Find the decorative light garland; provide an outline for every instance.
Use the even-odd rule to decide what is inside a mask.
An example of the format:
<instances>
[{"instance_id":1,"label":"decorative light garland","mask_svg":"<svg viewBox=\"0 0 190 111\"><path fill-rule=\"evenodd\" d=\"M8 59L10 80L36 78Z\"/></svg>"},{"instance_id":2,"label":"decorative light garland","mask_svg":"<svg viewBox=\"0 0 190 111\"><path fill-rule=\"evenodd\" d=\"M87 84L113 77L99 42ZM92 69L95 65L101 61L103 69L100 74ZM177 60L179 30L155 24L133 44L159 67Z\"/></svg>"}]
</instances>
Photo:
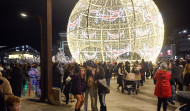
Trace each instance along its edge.
<instances>
[{"instance_id":1,"label":"decorative light garland","mask_svg":"<svg viewBox=\"0 0 190 111\"><path fill-rule=\"evenodd\" d=\"M86 53L88 52L84 52L84 55L87 60L91 60L96 58L97 56L97 52L96 52L92 55Z\"/></svg>"},{"instance_id":2,"label":"decorative light garland","mask_svg":"<svg viewBox=\"0 0 190 111\"><path fill-rule=\"evenodd\" d=\"M111 39L117 39L121 37L125 38L124 37L124 31L123 29L122 33L118 34L112 34L108 32L107 33L108 40L111 36Z\"/></svg>"}]
</instances>

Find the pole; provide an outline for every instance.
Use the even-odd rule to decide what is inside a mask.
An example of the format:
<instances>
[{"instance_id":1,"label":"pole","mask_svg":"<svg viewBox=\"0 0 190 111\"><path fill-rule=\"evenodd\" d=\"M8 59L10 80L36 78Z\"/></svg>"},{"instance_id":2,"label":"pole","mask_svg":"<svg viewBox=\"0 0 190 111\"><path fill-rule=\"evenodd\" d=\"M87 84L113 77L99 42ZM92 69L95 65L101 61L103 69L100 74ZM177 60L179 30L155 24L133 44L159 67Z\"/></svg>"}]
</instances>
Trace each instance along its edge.
<instances>
[{"instance_id":1,"label":"pole","mask_svg":"<svg viewBox=\"0 0 190 111\"><path fill-rule=\"evenodd\" d=\"M44 33L43 29L43 25L45 25L43 22L42 17L41 16L37 16L37 17L40 21L40 25L41 35L41 46L40 59L41 73L41 79L40 84L41 92L40 101L44 102L46 99L47 94L46 93L45 88L46 90L46 81L45 83L46 78L44 69L44 65L43 60L44 62L43 54L44 56L44 49L43 51L44 47L43 45L44 45L43 41L44 43L44 39L45 35L42 33Z\"/></svg>"},{"instance_id":2,"label":"pole","mask_svg":"<svg viewBox=\"0 0 190 111\"><path fill-rule=\"evenodd\" d=\"M47 67L46 66L47 73L47 82L48 98L49 102L54 105L58 105L61 104L57 101L55 101L55 99L53 95L52 84L52 0L47 0L47 39L46 44L48 46L44 49L46 49L45 53L46 51L46 57L44 54L45 60L46 62L47 60L47 65L46 63Z\"/></svg>"}]
</instances>

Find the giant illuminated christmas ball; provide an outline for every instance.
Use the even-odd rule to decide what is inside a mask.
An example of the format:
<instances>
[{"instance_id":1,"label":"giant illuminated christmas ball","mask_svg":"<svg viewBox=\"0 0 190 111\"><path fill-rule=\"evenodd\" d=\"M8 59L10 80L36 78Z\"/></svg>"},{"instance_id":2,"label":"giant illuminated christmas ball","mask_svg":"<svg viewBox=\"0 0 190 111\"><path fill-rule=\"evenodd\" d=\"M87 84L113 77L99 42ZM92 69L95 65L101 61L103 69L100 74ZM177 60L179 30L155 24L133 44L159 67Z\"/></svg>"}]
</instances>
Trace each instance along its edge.
<instances>
[{"instance_id":1,"label":"giant illuminated christmas ball","mask_svg":"<svg viewBox=\"0 0 190 111\"><path fill-rule=\"evenodd\" d=\"M76 5L73 10L70 16L67 29L67 37L69 48L74 59L78 62L83 62L88 60L107 61L113 60L118 61L134 60L138 60L145 59L145 61L154 61L157 57L162 47L163 42L164 38L164 26L162 16L153 0L80 0Z\"/></svg>"}]
</instances>

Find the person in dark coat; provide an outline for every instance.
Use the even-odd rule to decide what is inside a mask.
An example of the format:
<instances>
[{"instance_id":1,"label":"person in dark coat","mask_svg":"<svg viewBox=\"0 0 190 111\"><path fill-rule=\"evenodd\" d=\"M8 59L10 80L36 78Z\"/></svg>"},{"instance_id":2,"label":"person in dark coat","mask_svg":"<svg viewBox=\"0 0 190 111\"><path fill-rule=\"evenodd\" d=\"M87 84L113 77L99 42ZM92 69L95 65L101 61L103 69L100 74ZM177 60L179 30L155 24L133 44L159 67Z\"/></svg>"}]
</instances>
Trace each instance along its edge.
<instances>
[{"instance_id":1,"label":"person in dark coat","mask_svg":"<svg viewBox=\"0 0 190 111\"><path fill-rule=\"evenodd\" d=\"M61 77L62 75L60 70L59 69L59 63L54 63L53 68L53 87L56 87L61 89Z\"/></svg>"},{"instance_id":2,"label":"person in dark coat","mask_svg":"<svg viewBox=\"0 0 190 111\"><path fill-rule=\"evenodd\" d=\"M64 71L65 71L64 74L64 76L63 83L65 87L63 93L65 94L66 100L66 104L68 104L69 100L69 93L71 92L71 88L72 82L71 81L71 77L74 72L73 72L75 67L71 64L68 64L68 65Z\"/></svg>"},{"instance_id":3,"label":"person in dark coat","mask_svg":"<svg viewBox=\"0 0 190 111\"><path fill-rule=\"evenodd\" d=\"M190 81L190 64L186 64L184 69L183 76L183 91L189 91Z\"/></svg>"},{"instance_id":4,"label":"person in dark coat","mask_svg":"<svg viewBox=\"0 0 190 111\"><path fill-rule=\"evenodd\" d=\"M118 90L121 85L122 89L122 92L124 92L124 85L123 87L124 83L123 85L124 81L125 80L123 80L125 75L128 73L125 69L124 67L124 63L119 63L118 68L118 74L117 83L119 84L117 88Z\"/></svg>"},{"instance_id":5,"label":"person in dark coat","mask_svg":"<svg viewBox=\"0 0 190 111\"><path fill-rule=\"evenodd\" d=\"M114 69L114 79L118 74L118 66L116 61L113 67Z\"/></svg>"},{"instance_id":6,"label":"person in dark coat","mask_svg":"<svg viewBox=\"0 0 190 111\"><path fill-rule=\"evenodd\" d=\"M146 69L145 72L146 70L146 79L149 79L150 73L149 63L147 62L145 62L146 66L145 65Z\"/></svg>"},{"instance_id":7,"label":"person in dark coat","mask_svg":"<svg viewBox=\"0 0 190 111\"><path fill-rule=\"evenodd\" d=\"M72 86L71 91L74 96L77 100L75 107L75 111L80 111L80 109L84 103L85 102L84 93L86 89L86 75L85 68L81 67L79 70L79 74L75 74L71 76L72 80L71 78Z\"/></svg>"},{"instance_id":8,"label":"person in dark coat","mask_svg":"<svg viewBox=\"0 0 190 111\"><path fill-rule=\"evenodd\" d=\"M160 65L161 69L162 70L157 71L157 72L154 77L157 81L156 84L154 94L155 95L159 98L158 99L157 111L160 111L162 102L163 104L163 111L166 111L167 107L167 99L170 97L172 97L171 86L170 84L171 74L168 70L167 72L167 63L164 62Z\"/></svg>"},{"instance_id":9,"label":"person in dark coat","mask_svg":"<svg viewBox=\"0 0 190 111\"><path fill-rule=\"evenodd\" d=\"M172 97L170 98L168 98L168 102L169 102L174 105L175 105L175 101L174 103L175 97L175 89L176 91L175 83L174 74L174 70L175 66L172 60L169 62L168 70L171 74L170 85L171 85Z\"/></svg>"},{"instance_id":10,"label":"person in dark coat","mask_svg":"<svg viewBox=\"0 0 190 111\"><path fill-rule=\"evenodd\" d=\"M10 76L11 69L9 65L7 64L4 65L4 70L2 72L3 75L2 76L9 80Z\"/></svg>"},{"instance_id":11,"label":"person in dark coat","mask_svg":"<svg viewBox=\"0 0 190 111\"><path fill-rule=\"evenodd\" d=\"M107 83L108 86L110 86L110 82L112 75L110 68L109 69L109 64L107 64L105 68L105 76Z\"/></svg>"},{"instance_id":12,"label":"person in dark coat","mask_svg":"<svg viewBox=\"0 0 190 111\"><path fill-rule=\"evenodd\" d=\"M151 60L148 64L149 70L149 72L152 79L153 77L153 65Z\"/></svg>"},{"instance_id":13,"label":"person in dark coat","mask_svg":"<svg viewBox=\"0 0 190 111\"><path fill-rule=\"evenodd\" d=\"M142 59L140 72L141 76L141 81L140 82L143 87L143 82L145 82L145 73L147 69L147 65L144 60L145 59Z\"/></svg>"},{"instance_id":14,"label":"person in dark coat","mask_svg":"<svg viewBox=\"0 0 190 111\"><path fill-rule=\"evenodd\" d=\"M29 77L28 72L30 68L31 67L27 64L24 64L23 67L23 75L24 73L25 77Z\"/></svg>"},{"instance_id":15,"label":"person in dark coat","mask_svg":"<svg viewBox=\"0 0 190 111\"><path fill-rule=\"evenodd\" d=\"M105 87L100 83L98 81L98 91L100 106L100 111L107 111L107 109L105 101L106 91L106 87ZM97 81L105 79L105 73L103 67L98 67L97 70L96 74L97 72Z\"/></svg>"},{"instance_id":16,"label":"person in dark coat","mask_svg":"<svg viewBox=\"0 0 190 111\"><path fill-rule=\"evenodd\" d=\"M173 70L175 82L176 82L176 85L178 85L180 91L183 91L183 70L184 70L182 65L181 64L179 60L176 60L176 65L175 65Z\"/></svg>"},{"instance_id":17,"label":"person in dark coat","mask_svg":"<svg viewBox=\"0 0 190 111\"><path fill-rule=\"evenodd\" d=\"M21 97L21 93L24 80L25 77L21 69L19 64L15 64L15 67L14 65L13 70L10 75L10 82L12 89L14 95L20 97Z\"/></svg>"},{"instance_id":18,"label":"person in dark coat","mask_svg":"<svg viewBox=\"0 0 190 111\"><path fill-rule=\"evenodd\" d=\"M127 60L125 63L125 69L129 74L130 72L130 64Z\"/></svg>"}]
</instances>

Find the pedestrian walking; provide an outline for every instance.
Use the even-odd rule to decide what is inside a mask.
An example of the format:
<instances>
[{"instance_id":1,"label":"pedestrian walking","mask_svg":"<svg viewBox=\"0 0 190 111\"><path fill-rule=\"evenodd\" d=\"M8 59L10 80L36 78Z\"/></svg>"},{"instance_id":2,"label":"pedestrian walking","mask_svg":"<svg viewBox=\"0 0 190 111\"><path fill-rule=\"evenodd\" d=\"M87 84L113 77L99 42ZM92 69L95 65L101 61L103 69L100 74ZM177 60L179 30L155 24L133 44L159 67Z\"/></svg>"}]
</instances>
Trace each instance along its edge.
<instances>
[{"instance_id":1,"label":"pedestrian walking","mask_svg":"<svg viewBox=\"0 0 190 111\"><path fill-rule=\"evenodd\" d=\"M87 111L88 107L88 98L89 92L89 88L87 85L85 93L85 100L84 107L84 111ZM86 76L86 81L88 81L89 77L92 76L92 68L95 67L91 64L90 63L88 67L87 65Z\"/></svg>"},{"instance_id":2,"label":"pedestrian walking","mask_svg":"<svg viewBox=\"0 0 190 111\"><path fill-rule=\"evenodd\" d=\"M190 91L189 89L190 83L190 64L186 64L185 67L183 74L183 90L186 91Z\"/></svg>"},{"instance_id":3,"label":"pedestrian walking","mask_svg":"<svg viewBox=\"0 0 190 111\"><path fill-rule=\"evenodd\" d=\"M140 82L143 87L143 82L145 82L145 73L147 69L147 65L144 60L145 59L142 59L140 72L141 76L141 81Z\"/></svg>"},{"instance_id":4,"label":"pedestrian walking","mask_svg":"<svg viewBox=\"0 0 190 111\"><path fill-rule=\"evenodd\" d=\"M62 85L61 84L61 76L62 76L61 72L59 68L59 63L54 63L53 66L53 87L56 87L61 89Z\"/></svg>"},{"instance_id":5,"label":"pedestrian walking","mask_svg":"<svg viewBox=\"0 0 190 111\"><path fill-rule=\"evenodd\" d=\"M171 85L172 97L170 98L168 98L168 102L169 102L173 105L175 105L175 101L174 103L175 97L175 89L176 91L175 83L176 85L174 75L174 70L175 66L172 60L169 62L168 70L171 74L170 85Z\"/></svg>"},{"instance_id":6,"label":"pedestrian walking","mask_svg":"<svg viewBox=\"0 0 190 111\"><path fill-rule=\"evenodd\" d=\"M20 64L15 64L15 67L14 65L13 70L10 75L10 83L12 88L13 94L19 97L21 97L21 93L23 85L23 84L25 77L22 70L20 66Z\"/></svg>"},{"instance_id":7,"label":"pedestrian walking","mask_svg":"<svg viewBox=\"0 0 190 111\"><path fill-rule=\"evenodd\" d=\"M96 71L94 67L91 72L93 73L91 74L93 75L89 76L87 83L87 85L89 92L91 100L91 107L92 111L98 111L97 104L97 77L95 71Z\"/></svg>"},{"instance_id":8,"label":"pedestrian walking","mask_svg":"<svg viewBox=\"0 0 190 111\"><path fill-rule=\"evenodd\" d=\"M149 70L149 72L152 79L153 77L153 65L151 60L148 64Z\"/></svg>"},{"instance_id":9,"label":"pedestrian walking","mask_svg":"<svg viewBox=\"0 0 190 111\"><path fill-rule=\"evenodd\" d=\"M86 75L85 68L81 67L79 70L79 74L75 74L72 76L71 76L72 78L71 83L72 81L72 86L71 91L74 96L77 100L75 107L75 111L80 111L80 109L84 103L85 102L84 93L86 89Z\"/></svg>"},{"instance_id":10,"label":"pedestrian walking","mask_svg":"<svg viewBox=\"0 0 190 111\"><path fill-rule=\"evenodd\" d=\"M105 101L106 93L107 95L110 91L107 85L105 77L105 73L103 67L99 67L98 69L97 67L97 73L98 87L98 92L100 104L100 111L107 111L107 109Z\"/></svg>"},{"instance_id":11,"label":"pedestrian walking","mask_svg":"<svg viewBox=\"0 0 190 111\"><path fill-rule=\"evenodd\" d=\"M117 75L118 77L118 66L116 61L113 67L114 73L114 80Z\"/></svg>"},{"instance_id":12,"label":"pedestrian walking","mask_svg":"<svg viewBox=\"0 0 190 111\"><path fill-rule=\"evenodd\" d=\"M183 91L183 70L184 70L182 65L181 64L179 60L176 60L175 64L176 63L173 70L175 82L176 82L176 86L178 86L179 90L182 91Z\"/></svg>"},{"instance_id":13,"label":"pedestrian walking","mask_svg":"<svg viewBox=\"0 0 190 111\"><path fill-rule=\"evenodd\" d=\"M171 77L171 74L168 70L167 72L167 63L163 62L160 66L161 67L161 71L160 69L155 75L154 78L157 80L154 93L158 98L157 111L160 111L161 107L162 102L163 104L163 111L166 111L167 107L167 99L170 97L172 97L171 87L169 79L170 81Z\"/></svg>"},{"instance_id":14,"label":"pedestrian walking","mask_svg":"<svg viewBox=\"0 0 190 111\"><path fill-rule=\"evenodd\" d=\"M108 86L110 86L110 82L112 75L111 69L110 68L108 63L105 68L105 76L107 83Z\"/></svg>"},{"instance_id":15,"label":"pedestrian walking","mask_svg":"<svg viewBox=\"0 0 190 111\"><path fill-rule=\"evenodd\" d=\"M121 85L122 89L122 92L124 92L124 86L123 88L124 81L125 80L123 80L125 75L128 73L125 69L124 67L124 63L119 63L118 68L118 74L117 83L119 84L117 88L118 90Z\"/></svg>"},{"instance_id":16,"label":"pedestrian walking","mask_svg":"<svg viewBox=\"0 0 190 111\"><path fill-rule=\"evenodd\" d=\"M68 64L67 68L65 68L67 69L63 71L65 71L64 76L63 82L65 87L63 91L64 94L66 98L66 106L68 104L69 100L69 95L71 91L71 87L72 83L71 81L71 77L73 73L74 67L72 64Z\"/></svg>"},{"instance_id":17,"label":"pedestrian walking","mask_svg":"<svg viewBox=\"0 0 190 111\"><path fill-rule=\"evenodd\" d=\"M140 72L141 66L138 65L138 61L136 61L133 66L132 71L133 74L134 72L135 76L137 88L137 91L140 91L140 89L139 89L141 77Z\"/></svg>"}]
</instances>

